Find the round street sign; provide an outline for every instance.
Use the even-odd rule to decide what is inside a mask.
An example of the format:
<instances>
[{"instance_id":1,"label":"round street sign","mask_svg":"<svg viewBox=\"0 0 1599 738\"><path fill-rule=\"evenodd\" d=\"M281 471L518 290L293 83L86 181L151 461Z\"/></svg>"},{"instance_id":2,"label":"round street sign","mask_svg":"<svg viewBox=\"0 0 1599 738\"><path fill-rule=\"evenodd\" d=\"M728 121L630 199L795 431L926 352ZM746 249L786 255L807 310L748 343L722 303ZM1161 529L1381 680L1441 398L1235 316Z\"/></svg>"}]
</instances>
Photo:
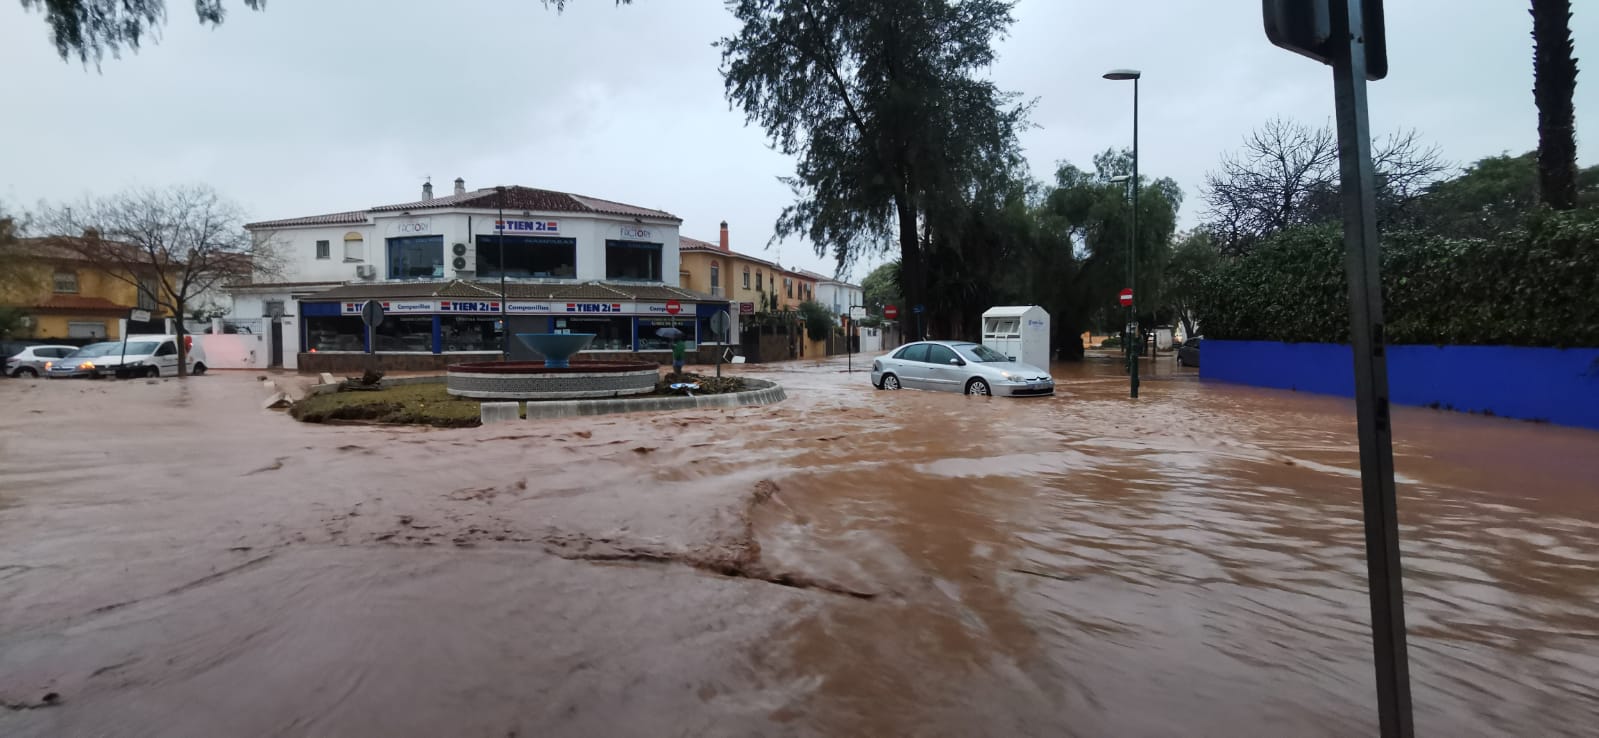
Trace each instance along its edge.
<instances>
[{"instance_id":1,"label":"round street sign","mask_svg":"<svg viewBox=\"0 0 1599 738\"><path fill-rule=\"evenodd\" d=\"M884 307L883 312L884 317L891 320L897 318L898 312L897 306L893 305L888 305Z\"/></svg>"},{"instance_id":2,"label":"round street sign","mask_svg":"<svg viewBox=\"0 0 1599 738\"><path fill-rule=\"evenodd\" d=\"M713 315L710 321L710 326L713 333L719 338L727 336L730 328L730 318L727 311L719 311Z\"/></svg>"},{"instance_id":3,"label":"round street sign","mask_svg":"<svg viewBox=\"0 0 1599 738\"><path fill-rule=\"evenodd\" d=\"M1130 288L1126 288L1120 292L1119 299L1121 305L1125 307L1129 307L1133 305L1133 290Z\"/></svg>"},{"instance_id":4,"label":"round street sign","mask_svg":"<svg viewBox=\"0 0 1599 738\"><path fill-rule=\"evenodd\" d=\"M679 301L675 300L670 300L666 302L665 308L667 313L671 315L676 315L680 313L681 309L681 305Z\"/></svg>"},{"instance_id":5,"label":"round street sign","mask_svg":"<svg viewBox=\"0 0 1599 738\"><path fill-rule=\"evenodd\" d=\"M378 327L383 322L385 315L381 304L375 300L368 300L362 306L361 313L363 321L367 326L374 328Z\"/></svg>"}]
</instances>

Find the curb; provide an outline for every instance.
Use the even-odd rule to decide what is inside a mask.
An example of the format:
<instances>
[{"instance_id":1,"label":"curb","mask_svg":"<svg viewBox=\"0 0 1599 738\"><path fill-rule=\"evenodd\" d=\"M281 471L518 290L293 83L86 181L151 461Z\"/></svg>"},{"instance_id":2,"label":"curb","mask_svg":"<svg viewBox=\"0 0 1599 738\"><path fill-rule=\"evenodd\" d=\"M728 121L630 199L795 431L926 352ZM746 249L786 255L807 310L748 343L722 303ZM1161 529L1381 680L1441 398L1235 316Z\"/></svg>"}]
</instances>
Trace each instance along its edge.
<instances>
[{"instance_id":1,"label":"curb","mask_svg":"<svg viewBox=\"0 0 1599 738\"><path fill-rule=\"evenodd\" d=\"M766 380L746 379L747 383L763 385L754 389L732 394L673 397L654 397L597 401L570 401L528 402L526 411L527 420L656 411L665 411L720 407L734 407L775 404L786 399L786 394L781 386Z\"/></svg>"}]
</instances>

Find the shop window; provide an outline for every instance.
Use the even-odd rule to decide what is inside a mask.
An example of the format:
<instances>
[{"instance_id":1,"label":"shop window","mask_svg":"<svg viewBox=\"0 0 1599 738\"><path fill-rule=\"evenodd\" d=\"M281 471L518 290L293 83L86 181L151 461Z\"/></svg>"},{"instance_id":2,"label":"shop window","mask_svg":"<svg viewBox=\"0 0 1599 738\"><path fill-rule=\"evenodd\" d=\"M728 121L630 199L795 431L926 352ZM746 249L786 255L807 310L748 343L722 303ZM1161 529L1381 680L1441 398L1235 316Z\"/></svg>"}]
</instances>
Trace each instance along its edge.
<instances>
[{"instance_id":1,"label":"shop window","mask_svg":"<svg viewBox=\"0 0 1599 738\"><path fill-rule=\"evenodd\" d=\"M357 262L363 262L365 258L364 247L365 249L364 239L361 234L354 232L349 232L344 237L344 262L348 263Z\"/></svg>"},{"instance_id":2,"label":"shop window","mask_svg":"<svg viewBox=\"0 0 1599 738\"><path fill-rule=\"evenodd\" d=\"M587 350L600 350L625 351L632 350L632 319L625 317L557 317L555 329L556 333L594 333L595 337Z\"/></svg>"},{"instance_id":3,"label":"shop window","mask_svg":"<svg viewBox=\"0 0 1599 738\"><path fill-rule=\"evenodd\" d=\"M388 278L397 280L443 278L444 256L443 239L442 235L393 238L387 239Z\"/></svg>"},{"instance_id":4,"label":"shop window","mask_svg":"<svg viewBox=\"0 0 1599 738\"><path fill-rule=\"evenodd\" d=\"M307 349L322 352L334 351L353 352L361 352L365 350L364 336L366 329L360 317L354 316L305 317Z\"/></svg>"},{"instance_id":5,"label":"shop window","mask_svg":"<svg viewBox=\"0 0 1599 738\"><path fill-rule=\"evenodd\" d=\"M640 318L638 323L639 347L640 351L656 350L661 351L670 350L675 339L662 337L657 334L661 329L674 328L683 332L685 341L690 348L697 343L696 326L693 319L682 319L676 320L664 318L656 319Z\"/></svg>"},{"instance_id":6,"label":"shop window","mask_svg":"<svg viewBox=\"0 0 1599 738\"><path fill-rule=\"evenodd\" d=\"M56 293L76 293L79 291L78 278L77 272L64 270L55 272L53 278L53 291Z\"/></svg>"},{"instance_id":7,"label":"shop window","mask_svg":"<svg viewBox=\"0 0 1599 738\"><path fill-rule=\"evenodd\" d=\"M576 240L572 238L518 236L505 236L503 253L498 235L478 235L476 239L476 273L481 278L499 278L502 274L502 259L504 264L503 275L510 278L575 278Z\"/></svg>"},{"instance_id":8,"label":"shop window","mask_svg":"<svg viewBox=\"0 0 1599 738\"><path fill-rule=\"evenodd\" d=\"M374 332L375 350L382 352L432 352L432 318L428 316L414 317L404 317L388 315Z\"/></svg>"},{"instance_id":9,"label":"shop window","mask_svg":"<svg viewBox=\"0 0 1599 738\"><path fill-rule=\"evenodd\" d=\"M325 260L330 258L330 240L316 240L316 259L321 260Z\"/></svg>"},{"instance_id":10,"label":"shop window","mask_svg":"<svg viewBox=\"0 0 1599 738\"><path fill-rule=\"evenodd\" d=\"M751 274L749 269L745 268L743 272L742 288L746 290L750 289L751 283Z\"/></svg>"},{"instance_id":11,"label":"shop window","mask_svg":"<svg viewBox=\"0 0 1599 738\"><path fill-rule=\"evenodd\" d=\"M614 280L637 281L653 281L658 282L662 280L662 245L658 243L650 243L634 241L606 240L606 278ZM713 286L715 284L717 269L714 265L712 271Z\"/></svg>"},{"instance_id":12,"label":"shop window","mask_svg":"<svg viewBox=\"0 0 1599 738\"><path fill-rule=\"evenodd\" d=\"M444 351L501 351L503 347L503 334L500 328L500 321L496 318L444 316L441 320L442 347Z\"/></svg>"}]
</instances>

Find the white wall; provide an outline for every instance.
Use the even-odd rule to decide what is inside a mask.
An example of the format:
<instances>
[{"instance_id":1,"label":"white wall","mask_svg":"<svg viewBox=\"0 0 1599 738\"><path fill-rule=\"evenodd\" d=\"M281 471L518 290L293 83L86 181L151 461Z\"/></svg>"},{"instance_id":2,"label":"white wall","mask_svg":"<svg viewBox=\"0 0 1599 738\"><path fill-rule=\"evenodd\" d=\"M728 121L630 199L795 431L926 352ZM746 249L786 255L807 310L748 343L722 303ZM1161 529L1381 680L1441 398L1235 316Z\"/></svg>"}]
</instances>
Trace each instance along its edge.
<instances>
[{"instance_id":1,"label":"white wall","mask_svg":"<svg viewBox=\"0 0 1599 738\"><path fill-rule=\"evenodd\" d=\"M270 239L271 247L281 256L283 274L255 275L255 281L271 282L309 282L318 281L337 282L357 280L356 267L362 263L378 265L382 277L382 244L373 244L373 226L368 225L289 228L255 231L257 239ZM364 253L360 262L346 262L344 258L345 235L352 232L363 234ZM329 259L316 259L316 244L317 240L327 240L329 244Z\"/></svg>"},{"instance_id":2,"label":"white wall","mask_svg":"<svg viewBox=\"0 0 1599 738\"><path fill-rule=\"evenodd\" d=\"M838 282L820 282L816 288L816 298L819 303L841 316L846 315L850 306L863 304L864 297L863 288Z\"/></svg>"},{"instance_id":3,"label":"white wall","mask_svg":"<svg viewBox=\"0 0 1599 738\"><path fill-rule=\"evenodd\" d=\"M202 348L205 361L208 368L217 369L253 369L266 367L269 361L269 348L266 342L266 336L235 334L206 334L194 336L197 342Z\"/></svg>"}]
</instances>

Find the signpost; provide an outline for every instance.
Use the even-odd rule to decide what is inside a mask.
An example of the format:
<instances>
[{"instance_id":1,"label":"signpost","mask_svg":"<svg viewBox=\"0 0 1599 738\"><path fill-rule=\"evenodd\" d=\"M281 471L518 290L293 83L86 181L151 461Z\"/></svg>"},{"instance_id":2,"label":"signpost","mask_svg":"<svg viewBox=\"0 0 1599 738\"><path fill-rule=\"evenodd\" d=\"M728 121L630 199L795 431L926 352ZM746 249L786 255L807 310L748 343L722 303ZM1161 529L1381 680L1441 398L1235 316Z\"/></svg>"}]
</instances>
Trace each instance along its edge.
<instances>
[{"instance_id":1,"label":"signpost","mask_svg":"<svg viewBox=\"0 0 1599 738\"><path fill-rule=\"evenodd\" d=\"M375 353L375 330L384 321L384 312L381 304L375 300L368 300L362 305L361 316L367 330L367 352L371 354Z\"/></svg>"},{"instance_id":2,"label":"signpost","mask_svg":"<svg viewBox=\"0 0 1599 738\"><path fill-rule=\"evenodd\" d=\"M854 346L853 335L857 329L857 322L866 317L866 307L859 305L850 305L848 309L848 318L846 325L847 369L849 373L853 373L853 350ZM885 311L885 317L888 313L888 309L894 308L890 306Z\"/></svg>"},{"instance_id":3,"label":"signpost","mask_svg":"<svg viewBox=\"0 0 1599 738\"><path fill-rule=\"evenodd\" d=\"M717 339L719 343L726 343L730 334L731 320L729 311L723 310L714 314L710 321L710 328L712 333ZM718 352L716 367L717 377L721 378L721 367L724 350ZM677 305L676 301L667 303L667 308L670 313Z\"/></svg>"},{"instance_id":4,"label":"signpost","mask_svg":"<svg viewBox=\"0 0 1599 738\"><path fill-rule=\"evenodd\" d=\"M1375 191L1366 84L1388 74L1382 0L1263 0L1266 32L1273 44L1333 66L1351 330L1371 620L1380 730L1384 737L1409 737L1413 732L1393 458L1380 271L1380 251L1375 213Z\"/></svg>"},{"instance_id":5,"label":"signpost","mask_svg":"<svg viewBox=\"0 0 1599 738\"><path fill-rule=\"evenodd\" d=\"M1133 290L1130 288L1126 288L1120 292L1119 299L1121 306L1126 307L1131 307L1133 304Z\"/></svg>"},{"instance_id":6,"label":"signpost","mask_svg":"<svg viewBox=\"0 0 1599 738\"><path fill-rule=\"evenodd\" d=\"M898 315L898 308L894 305L888 305L884 307L883 312L885 319L892 320L897 319Z\"/></svg>"},{"instance_id":7,"label":"signpost","mask_svg":"<svg viewBox=\"0 0 1599 738\"><path fill-rule=\"evenodd\" d=\"M674 316L678 315L681 311L682 307L680 302L676 300L668 300L665 304L665 309L668 314Z\"/></svg>"},{"instance_id":8,"label":"signpost","mask_svg":"<svg viewBox=\"0 0 1599 738\"><path fill-rule=\"evenodd\" d=\"M917 319L917 336L918 340L926 340L926 336L922 321L922 315L925 310L925 306L921 304L917 304L911 308Z\"/></svg>"}]
</instances>

